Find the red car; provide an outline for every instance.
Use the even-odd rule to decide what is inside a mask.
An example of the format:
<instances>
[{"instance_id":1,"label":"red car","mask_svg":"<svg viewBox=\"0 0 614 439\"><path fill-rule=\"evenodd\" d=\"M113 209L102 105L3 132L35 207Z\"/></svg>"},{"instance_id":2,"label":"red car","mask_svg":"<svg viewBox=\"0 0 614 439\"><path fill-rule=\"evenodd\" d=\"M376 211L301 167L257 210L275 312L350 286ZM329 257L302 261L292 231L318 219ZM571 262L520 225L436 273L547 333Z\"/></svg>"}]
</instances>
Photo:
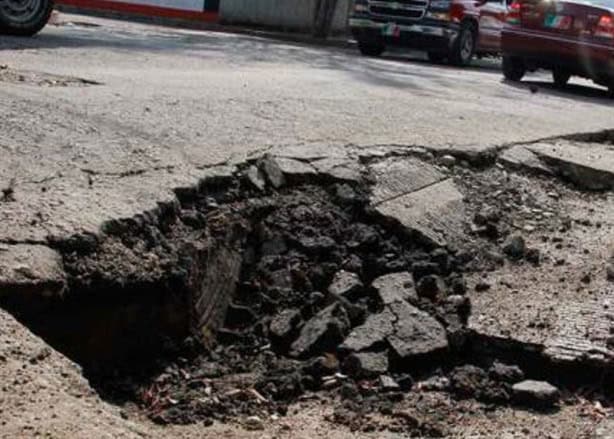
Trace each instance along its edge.
<instances>
[{"instance_id":1,"label":"red car","mask_svg":"<svg viewBox=\"0 0 614 439\"><path fill-rule=\"evenodd\" d=\"M541 69L551 70L555 84L564 87L572 75L582 76L608 88L610 96L614 97L614 0L517 0L510 7L506 24L502 33L503 71L506 80L520 81L526 72Z\"/></svg>"},{"instance_id":2,"label":"red car","mask_svg":"<svg viewBox=\"0 0 614 439\"><path fill-rule=\"evenodd\" d=\"M365 55L377 56L384 52L387 46L402 46L426 51L432 61L441 61L447 58L452 63L458 65L467 65L475 54L481 55L495 53L499 54L501 31L504 25L507 11L507 0L354 0L349 20L349 26L361 52Z\"/></svg>"}]
</instances>

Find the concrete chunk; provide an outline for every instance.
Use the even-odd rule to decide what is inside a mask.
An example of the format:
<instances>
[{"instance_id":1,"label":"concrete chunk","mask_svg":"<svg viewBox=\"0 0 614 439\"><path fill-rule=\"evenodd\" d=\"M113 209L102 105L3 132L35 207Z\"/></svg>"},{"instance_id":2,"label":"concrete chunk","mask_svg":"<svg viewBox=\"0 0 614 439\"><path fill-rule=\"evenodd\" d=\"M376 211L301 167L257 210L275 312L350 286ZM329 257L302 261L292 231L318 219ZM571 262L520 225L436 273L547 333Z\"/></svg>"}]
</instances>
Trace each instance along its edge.
<instances>
[{"instance_id":1,"label":"concrete chunk","mask_svg":"<svg viewBox=\"0 0 614 439\"><path fill-rule=\"evenodd\" d=\"M504 151L499 157L500 162L514 169L526 169L547 174L552 174L551 169L542 162L537 155L522 145L516 145Z\"/></svg>"},{"instance_id":2,"label":"concrete chunk","mask_svg":"<svg viewBox=\"0 0 614 439\"><path fill-rule=\"evenodd\" d=\"M396 221L410 232L417 233L423 238L435 245L443 246L449 242L463 239L462 233L465 213L463 203L463 196L450 178L419 190L382 203L376 206L376 211L383 216Z\"/></svg>"},{"instance_id":3,"label":"concrete chunk","mask_svg":"<svg viewBox=\"0 0 614 439\"><path fill-rule=\"evenodd\" d=\"M276 157L275 160L281 171L284 175L290 178L299 178L311 176L315 176L317 173L314 167L302 161L294 159L282 157Z\"/></svg>"},{"instance_id":4,"label":"concrete chunk","mask_svg":"<svg viewBox=\"0 0 614 439\"><path fill-rule=\"evenodd\" d=\"M330 158L324 158L311 163L319 173L334 180L355 182L359 182L362 178L362 173L363 169L358 162L347 158L338 158L332 157Z\"/></svg>"},{"instance_id":5,"label":"concrete chunk","mask_svg":"<svg viewBox=\"0 0 614 439\"><path fill-rule=\"evenodd\" d=\"M386 352L363 352L351 354L344 362L343 366L345 371L350 374L357 377L371 378L387 372L389 366L388 357Z\"/></svg>"},{"instance_id":6,"label":"concrete chunk","mask_svg":"<svg viewBox=\"0 0 614 439\"><path fill-rule=\"evenodd\" d=\"M317 353L326 352L332 352L343 339L349 325L349 321L346 313L343 307L339 304L335 303L322 310L304 325L299 336L291 345L291 356L298 357L306 357Z\"/></svg>"},{"instance_id":7,"label":"concrete chunk","mask_svg":"<svg viewBox=\"0 0 614 439\"><path fill-rule=\"evenodd\" d=\"M266 155L259 161L259 165L267 180L274 188L278 189L285 184L285 180L284 175L280 167L274 158L268 155Z\"/></svg>"},{"instance_id":8,"label":"concrete chunk","mask_svg":"<svg viewBox=\"0 0 614 439\"><path fill-rule=\"evenodd\" d=\"M418 296L415 289L413 281L413 276L407 272L402 272L400 273L394 273L382 276L374 280L372 284L381 300L383 304L387 305L397 301L407 301L414 302L418 300Z\"/></svg>"},{"instance_id":9,"label":"concrete chunk","mask_svg":"<svg viewBox=\"0 0 614 439\"><path fill-rule=\"evenodd\" d=\"M389 309L385 309L384 311L378 314L373 314L368 317L364 324L357 327L351 332L341 346L344 349L357 352L367 349L380 342L384 342L387 336L393 333L394 329L393 322L397 319Z\"/></svg>"},{"instance_id":10,"label":"concrete chunk","mask_svg":"<svg viewBox=\"0 0 614 439\"><path fill-rule=\"evenodd\" d=\"M376 183L372 190L371 201L374 205L396 197L416 191L445 179L445 175L433 166L414 158L405 158L393 157L377 163L369 168L376 180Z\"/></svg>"},{"instance_id":11,"label":"concrete chunk","mask_svg":"<svg viewBox=\"0 0 614 439\"><path fill-rule=\"evenodd\" d=\"M515 400L520 403L545 407L554 405L558 401L559 395L559 390L554 386L547 382L543 381L526 380L513 385L512 388Z\"/></svg>"},{"instance_id":12,"label":"concrete chunk","mask_svg":"<svg viewBox=\"0 0 614 439\"><path fill-rule=\"evenodd\" d=\"M363 285L358 275L354 273L342 270L335 274L333 280L328 289L330 294L337 297L341 296L347 298L351 297L354 294L359 292L363 289Z\"/></svg>"},{"instance_id":13,"label":"concrete chunk","mask_svg":"<svg viewBox=\"0 0 614 439\"><path fill-rule=\"evenodd\" d=\"M528 146L529 150L538 156L555 170L559 174L582 188L592 190L607 190L614 189L614 147L602 144L559 142L555 144L544 143Z\"/></svg>"},{"instance_id":14,"label":"concrete chunk","mask_svg":"<svg viewBox=\"0 0 614 439\"><path fill-rule=\"evenodd\" d=\"M395 332L387 338L389 342L401 359L407 359L415 356L431 354L447 349L448 343L446 332L442 325L433 317L406 302L395 302L389 306L396 317Z\"/></svg>"}]
</instances>

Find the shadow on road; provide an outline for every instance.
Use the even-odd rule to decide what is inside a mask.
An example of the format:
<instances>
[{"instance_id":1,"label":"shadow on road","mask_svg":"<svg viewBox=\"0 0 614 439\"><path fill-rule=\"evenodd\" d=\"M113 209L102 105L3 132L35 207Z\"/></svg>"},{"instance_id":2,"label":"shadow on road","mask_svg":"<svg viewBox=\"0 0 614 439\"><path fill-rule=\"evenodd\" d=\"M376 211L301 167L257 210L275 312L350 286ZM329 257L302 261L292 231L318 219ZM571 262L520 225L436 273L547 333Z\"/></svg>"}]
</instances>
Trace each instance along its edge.
<instances>
[{"instance_id":1,"label":"shadow on road","mask_svg":"<svg viewBox=\"0 0 614 439\"><path fill-rule=\"evenodd\" d=\"M33 38L22 38L8 37L0 40L0 50L57 49L104 49L117 53L164 54L222 61L240 69L258 63L271 63L283 65L306 64L313 68L344 71L355 79L375 85L411 89L417 92L422 88L438 89L451 87L458 79L450 66L427 64L424 59L408 58L395 56L378 59L362 57L356 49L314 46L298 42L285 42L258 37L218 32L200 32L131 24L120 22L96 27L74 24L49 27Z\"/></svg>"},{"instance_id":2,"label":"shadow on road","mask_svg":"<svg viewBox=\"0 0 614 439\"><path fill-rule=\"evenodd\" d=\"M499 60L487 58L475 61L471 67L459 68L443 64L431 64L422 53L394 50L380 59L362 57L356 49L332 47L320 47L298 42L285 42L265 38L220 32L209 32L182 30L122 22L105 21L91 26L87 20L83 23L73 23L49 27L36 37L27 39L6 37L0 40L0 50L55 49L68 48L85 49L101 48L116 52L155 54L159 53L220 61L240 69L258 63L278 64L282 65L306 64L313 68L343 71L355 79L373 85L412 90L416 93L433 95L458 86L458 81L463 81L463 86L478 90L484 87L485 76L501 75ZM598 89L572 84L566 91L557 90L549 83L537 81L511 85L523 89L533 84L541 91L559 97L608 104L605 92ZM470 71L475 75L463 75Z\"/></svg>"},{"instance_id":3,"label":"shadow on road","mask_svg":"<svg viewBox=\"0 0 614 439\"><path fill-rule=\"evenodd\" d=\"M555 86L553 82L538 80L525 80L521 82L504 81L504 83L514 88L519 89L526 90L536 94L541 93L575 101L579 101L602 105L609 107L614 106L614 100L608 96L607 90L596 85L593 86L573 83L568 84L565 88L559 88Z\"/></svg>"}]
</instances>

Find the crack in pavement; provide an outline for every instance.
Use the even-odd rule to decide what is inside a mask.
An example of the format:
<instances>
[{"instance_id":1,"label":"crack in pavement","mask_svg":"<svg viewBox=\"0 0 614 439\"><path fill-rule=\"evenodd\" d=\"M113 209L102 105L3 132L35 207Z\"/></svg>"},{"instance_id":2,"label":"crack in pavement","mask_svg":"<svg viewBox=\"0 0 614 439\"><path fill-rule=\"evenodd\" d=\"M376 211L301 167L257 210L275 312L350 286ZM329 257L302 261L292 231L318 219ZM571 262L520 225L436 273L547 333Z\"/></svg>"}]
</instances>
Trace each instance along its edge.
<instances>
[{"instance_id":1,"label":"crack in pavement","mask_svg":"<svg viewBox=\"0 0 614 439\"><path fill-rule=\"evenodd\" d=\"M79 168L84 173L93 176L107 176L123 178L133 176L142 175L149 172L154 172L166 170L166 171L170 171L174 170L176 166L172 165L165 166L158 166L150 168L135 169L126 171L118 172L103 172L97 171L87 168Z\"/></svg>"},{"instance_id":2,"label":"crack in pavement","mask_svg":"<svg viewBox=\"0 0 614 439\"><path fill-rule=\"evenodd\" d=\"M388 202L401 198L407 195L422 191L423 190L452 179L451 177L447 177L440 180L426 184L415 189L411 191L406 192L384 199L373 204L374 208Z\"/></svg>"}]
</instances>

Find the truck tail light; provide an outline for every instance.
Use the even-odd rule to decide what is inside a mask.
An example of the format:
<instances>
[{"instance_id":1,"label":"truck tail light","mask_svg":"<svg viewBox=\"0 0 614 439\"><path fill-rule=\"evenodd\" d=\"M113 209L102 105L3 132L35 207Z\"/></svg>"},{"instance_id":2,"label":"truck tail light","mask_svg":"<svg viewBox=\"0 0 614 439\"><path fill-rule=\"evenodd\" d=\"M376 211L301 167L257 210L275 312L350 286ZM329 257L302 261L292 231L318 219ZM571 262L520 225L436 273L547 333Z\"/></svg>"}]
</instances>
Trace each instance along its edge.
<instances>
[{"instance_id":1,"label":"truck tail light","mask_svg":"<svg viewBox=\"0 0 614 439\"><path fill-rule=\"evenodd\" d=\"M611 15L603 15L600 19L595 29L594 35L597 37L612 39L614 39L614 20Z\"/></svg>"},{"instance_id":2,"label":"truck tail light","mask_svg":"<svg viewBox=\"0 0 614 439\"><path fill-rule=\"evenodd\" d=\"M510 6L507 13L506 20L507 23L513 25L519 25L520 23L520 17L521 5L519 1L514 1Z\"/></svg>"}]
</instances>

